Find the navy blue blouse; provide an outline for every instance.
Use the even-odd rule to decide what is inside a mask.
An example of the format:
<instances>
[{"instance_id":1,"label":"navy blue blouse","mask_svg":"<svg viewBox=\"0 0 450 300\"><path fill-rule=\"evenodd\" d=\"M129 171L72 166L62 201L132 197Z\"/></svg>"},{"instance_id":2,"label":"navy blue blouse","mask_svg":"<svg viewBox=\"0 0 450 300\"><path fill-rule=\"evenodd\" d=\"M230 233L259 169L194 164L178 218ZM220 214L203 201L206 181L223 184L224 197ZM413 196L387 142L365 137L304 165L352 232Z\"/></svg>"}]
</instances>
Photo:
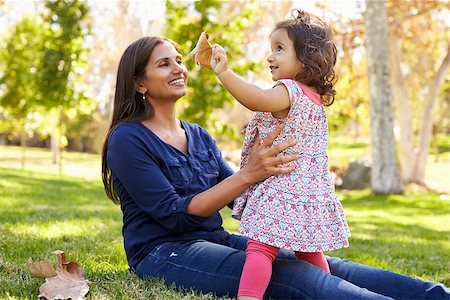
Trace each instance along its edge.
<instances>
[{"instance_id":1,"label":"navy blue blouse","mask_svg":"<svg viewBox=\"0 0 450 300\"><path fill-rule=\"evenodd\" d=\"M155 245L163 242L199 239L225 244L228 234L222 227L222 218L218 212L210 217L202 217L186 213L187 206L193 197L203 191L208 189L232 174L232 170L223 158L213 139L204 129L197 125L181 121L187 137L188 145L188 151L187 155L163 141L143 124L137 122L121 123L112 133L108 141L107 163L112 172L114 187L120 199L121 209L123 213L123 232L125 250L130 267L134 269Z\"/></svg>"}]
</instances>

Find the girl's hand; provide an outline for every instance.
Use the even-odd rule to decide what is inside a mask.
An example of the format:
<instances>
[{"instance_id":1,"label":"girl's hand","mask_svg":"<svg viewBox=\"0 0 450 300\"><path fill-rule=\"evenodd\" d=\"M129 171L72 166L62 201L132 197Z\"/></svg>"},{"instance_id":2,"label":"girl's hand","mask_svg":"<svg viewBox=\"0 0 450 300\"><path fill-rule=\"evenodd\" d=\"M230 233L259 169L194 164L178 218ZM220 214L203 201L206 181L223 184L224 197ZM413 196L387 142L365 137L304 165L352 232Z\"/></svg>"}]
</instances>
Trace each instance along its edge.
<instances>
[{"instance_id":1,"label":"girl's hand","mask_svg":"<svg viewBox=\"0 0 450 300\"><path fill-rule=\"evenodd\" d=\"M222 46L218 44L214 44L213 46L212 44L212 55L211 62L210 64L212 69L217 76L221 75L220 74L228 69L228 62L226 53Z\"/></svg>"},{"instance_id":2,"label":"girl's hand","mask_svg":"<svg viewBox=\"0 0 450 300\"><path fill-rule=\"evenodd\" d=\"M286 174L292 172L295 168L294 166L290 167L278 167L282 164L293 161L299 158L298 154L285 155L281 156L275 156L280 152L295 145L296 141L290 141L275 145L271 145L275 139L280 133L284 126L280 125L266 137L262 143L258 135L253 146L248 163L244 168L239 171L245 180L251 184L261 181L273 175Z\"/></svg>"}]
</instances>

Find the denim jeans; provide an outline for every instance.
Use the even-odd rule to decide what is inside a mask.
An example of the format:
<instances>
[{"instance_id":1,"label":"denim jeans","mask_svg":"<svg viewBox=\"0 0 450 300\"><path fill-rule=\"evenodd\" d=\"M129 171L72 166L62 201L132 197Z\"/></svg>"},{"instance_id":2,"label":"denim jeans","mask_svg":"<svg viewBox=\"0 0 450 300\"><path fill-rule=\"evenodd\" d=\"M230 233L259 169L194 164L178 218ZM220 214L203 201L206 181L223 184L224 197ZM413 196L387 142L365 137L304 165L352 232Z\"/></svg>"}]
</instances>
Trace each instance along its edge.
<instances>
[{"instance_id":1,"label":"denim jeans","mask_svg":"<svg viewBox=\"0 0 450 300\"><path fill-rule=\"evenodd\" d=\"M327 274L323 270L296 258L293 252L282 249L273 263L273 271L270 283L265 294L265 298L276 299L331 299L335 300L370 299L450 299L450 289L439 283L427 282L376 268L350 262L334 257L326 257L330 267L331 274ZM239 235L230 235L229 241L230 247L202 240L171 242L163 243L154 248L134 271L141 278L151 277L164 279L167 284L174 284L181 288L191 288L196 291L204 293L213 293L218 296L236 297L240 278L245 259L245 251L247 238Z\"/></svg>"}]
</instances>

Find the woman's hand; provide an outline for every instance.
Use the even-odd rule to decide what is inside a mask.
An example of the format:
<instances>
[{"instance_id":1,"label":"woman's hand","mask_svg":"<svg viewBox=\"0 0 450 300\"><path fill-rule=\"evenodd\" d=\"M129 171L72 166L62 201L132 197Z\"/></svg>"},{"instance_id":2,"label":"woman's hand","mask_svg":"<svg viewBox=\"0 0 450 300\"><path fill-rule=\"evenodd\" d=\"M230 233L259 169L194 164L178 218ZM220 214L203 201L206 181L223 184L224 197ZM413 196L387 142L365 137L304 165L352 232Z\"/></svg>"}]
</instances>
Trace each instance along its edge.
<instances>
[{"instance_id":1,"label":"woman's hand","mask_svg":"<svg viewBox=\"0 0 450 300\"><path fill-rule=\"evenodd\" d=\"M294 166L288 167L281 167L278 166L290 162L299 158L299 154L276 156L277 154L286 149L293 146L298 142L294 141L290 141L275 145L272 145L273 142L283 129L284 125L279 125L275 130L268 134L267 138L262 143L258 135L257 136L247 165L239 171L245 180L251 184L261 181L273 175L286 174L292 172L295 168Z\"/></svg>"},{"instance_id":2,"label":"woman's hand","mask_svg":"<svg viewBox=\"0 0 450 300\"><path fill-rule=\"evenodd\" d=\"M220 74L228 69L228 61L226 53L223 47L218 44L213 44L212 47L212 56L210 64L212 69L217 76L221 75Z\"/></svg>"},{"instance_id":3,"label":"woman's hand","mask_svg":"<svg viewBox=\"0 0 450 300\"><path fill-rule=\"evenodd\" d=\"M217 212L236 198L251 185L267 178L273 175L290 173L295 167L279 167L277 166L297 159L300 156L296 154L291 155L275 156L280 152L295 145L296 141L285 142L277 145L272 145L273 142L280 133L284 126L279 126L267 136L267 137L261 144L259 136L257 137L250 156L248 164L243 168L233 175L228 177L214 186L193 197L187 207L187 212L191 214L208 217Z\"/></svg>"},{"instance_id":4,"label":"woman's hand","mask_svg":"<svg viewBox=\"0 0 450 300\"><path fill-rule=\"evenodd\" d=\"M242 135L245 135L246 129L249 123L249 121L246 121L246 123L245 121L241 127L240 132Z\"/></svg>"}]
</instances>

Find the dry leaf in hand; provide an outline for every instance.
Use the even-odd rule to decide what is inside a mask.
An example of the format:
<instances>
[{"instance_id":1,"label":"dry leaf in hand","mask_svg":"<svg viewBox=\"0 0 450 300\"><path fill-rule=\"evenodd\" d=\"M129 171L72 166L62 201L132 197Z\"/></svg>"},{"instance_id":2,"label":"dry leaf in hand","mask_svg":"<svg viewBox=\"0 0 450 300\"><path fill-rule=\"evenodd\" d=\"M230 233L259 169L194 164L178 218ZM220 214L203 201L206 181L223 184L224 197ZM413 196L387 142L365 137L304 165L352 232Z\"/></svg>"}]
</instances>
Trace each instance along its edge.
<instances>
[{"instance_id":1,"label":"dry leaf in hand","mask_svg":"<svg viewBox=\"0 0 450 300\"><path fill-rule=\"evenodd\" d=\"M37 261L33 262L31 258L29 258L28 263L28 267L31 273L34 277L45 278L57 276L56 275L55 269L51 261L47 258Z\"/></svg>"},{"instance_id":2,"label":"dry leaf in hand","mask_svg":"<svg viewBox=\"0 0 450 300\"><path fill-rule=\"evenodd\" d=\"M59 264L55 273L53 266L48 258L37 262L32 262L30 258L28 265L34 277L45 277L46 281L39 289L40 293L37 297L44 297L47 299L67 299L80 300L84 299L89 290L88 281L83 278L84 271L80 266L80 265L74 262L66 262L66 257L63 251L59 250L52 252L57 255ZM53 269L53 273L49 271Z\"/></svg>"},{"instance_id":3,"label":"dry leaf in hand","mask_svg":"<svg viewBox=\"0 0 450 300\"><path fill-rule=\"evenodd\" d=\"M202 32L197 43L196 47L189 53L188 57L190 58L194 58L195 63L201 65L201 66L206 68L211 69L211 65L210 64L212 56L212 50L211 45L208 40L208 35L206 31L205 31L203 32Z\"/></svg>"}]
</instances>

